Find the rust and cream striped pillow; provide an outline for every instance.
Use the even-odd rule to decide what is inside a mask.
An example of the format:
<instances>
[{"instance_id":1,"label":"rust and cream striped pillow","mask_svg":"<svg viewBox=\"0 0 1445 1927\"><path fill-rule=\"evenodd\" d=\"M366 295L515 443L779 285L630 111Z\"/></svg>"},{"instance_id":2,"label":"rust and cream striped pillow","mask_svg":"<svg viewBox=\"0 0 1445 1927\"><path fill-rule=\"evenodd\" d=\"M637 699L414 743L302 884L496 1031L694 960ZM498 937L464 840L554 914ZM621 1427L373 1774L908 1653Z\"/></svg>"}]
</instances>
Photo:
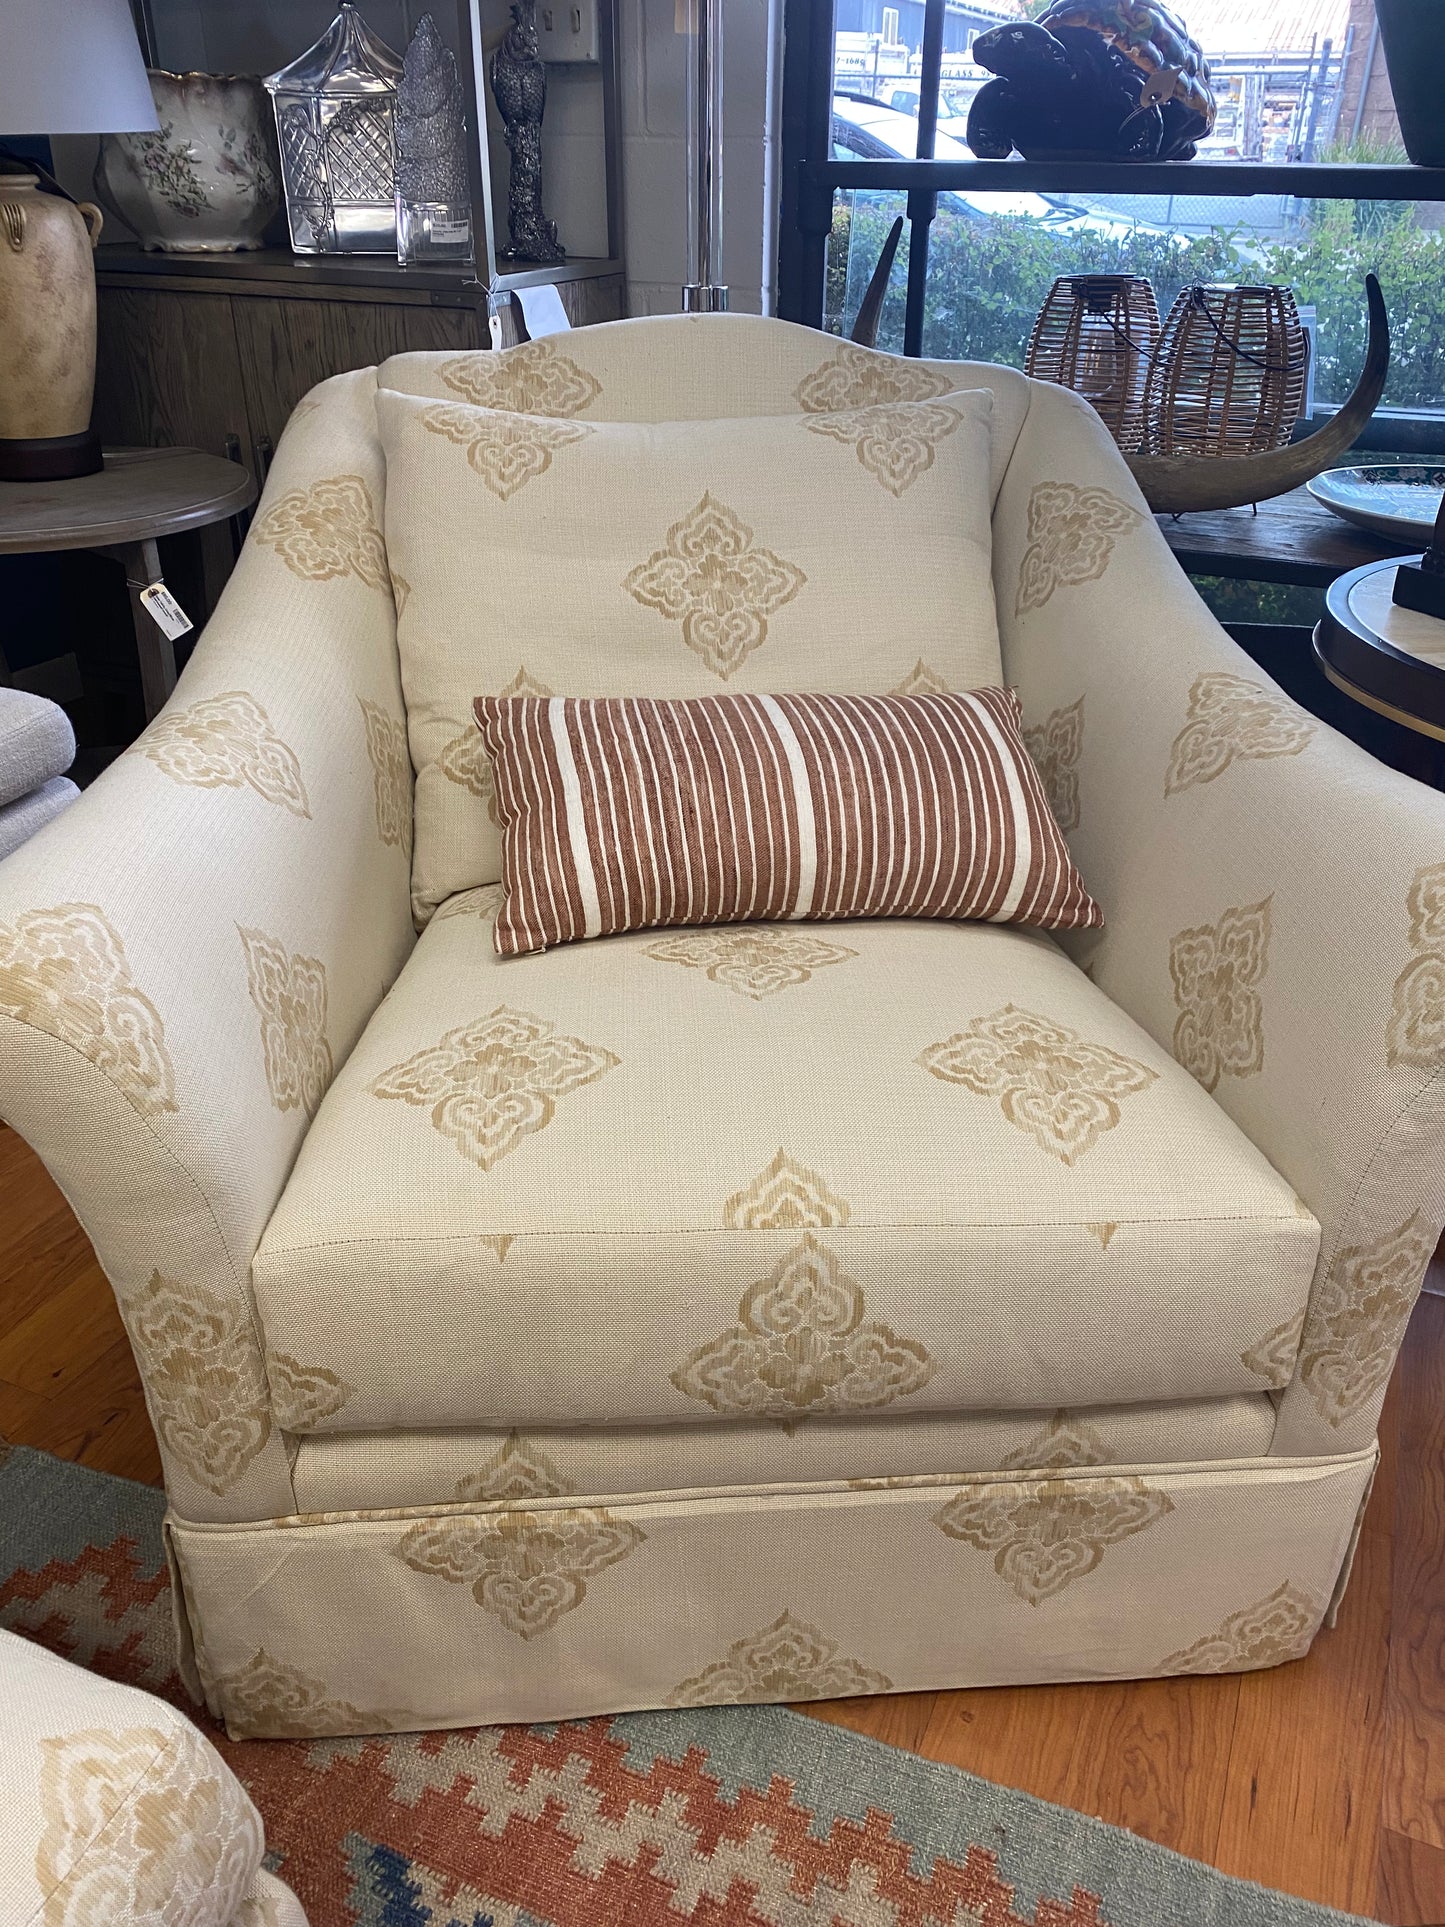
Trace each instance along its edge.
<instances>
[{"instance_id":1,"label":"rust and cream striped pillow","mask_svg":"<svg viewBox=\"0 0 1445 1927\"><path fill-rule=\"evenodd\" d=\"M878 697L855 695L732 695L691 699L478 697L473 709L495 771L505 899L494 925L496 949L504 955L541 950L560 942L655 926L876 916L969 918L1057 929L1095 925L1103 919L1072 862L1022 740L1018 700L1011 690L992 688L961 694Z\"/></svg>"}]
</instances>

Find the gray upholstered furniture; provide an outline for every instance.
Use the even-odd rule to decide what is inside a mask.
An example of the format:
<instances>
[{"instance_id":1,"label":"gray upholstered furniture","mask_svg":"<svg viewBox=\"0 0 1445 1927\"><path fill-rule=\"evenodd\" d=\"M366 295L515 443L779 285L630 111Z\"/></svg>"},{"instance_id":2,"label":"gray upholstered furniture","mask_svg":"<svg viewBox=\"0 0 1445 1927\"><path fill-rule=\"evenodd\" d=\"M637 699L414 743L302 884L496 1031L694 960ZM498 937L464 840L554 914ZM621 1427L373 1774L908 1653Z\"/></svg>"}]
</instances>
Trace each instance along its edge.
<instances>
[{"instance_id":1,"label":"gray upholstered furniture","mask_svg":"<svg viewBox=\"0 0 1445 1927\"><path fill-rule=\"evenodd\" d=\"M76 799L79 789L64 775L74 760L75 738L67 715L57 705L41 697L18 690L0 687L0 858L5 857Z\"/></svg>"}]
</instances>

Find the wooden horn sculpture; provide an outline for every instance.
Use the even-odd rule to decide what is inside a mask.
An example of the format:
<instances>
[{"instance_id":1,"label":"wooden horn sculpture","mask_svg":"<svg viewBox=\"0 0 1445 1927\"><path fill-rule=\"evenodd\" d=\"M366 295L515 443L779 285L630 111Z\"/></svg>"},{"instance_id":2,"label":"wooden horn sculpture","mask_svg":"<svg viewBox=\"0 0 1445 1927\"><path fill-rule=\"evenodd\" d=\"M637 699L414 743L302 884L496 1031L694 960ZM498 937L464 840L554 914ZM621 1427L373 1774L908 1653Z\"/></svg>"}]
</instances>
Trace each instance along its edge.
<instances>
[{"instance_id":1,"label":"wooden horn sculpture","mask_svg":"<svg viewBox=\"0 0 1445 1927\"><path fill-rule=\"evenodd\" d=\"M1171 514L1243 506L1280 495L1300 486L1344 456L1369 421L1382 395L1389 365L1390 343L1388 320L1378 280L1371 272L1365 282L1368 311L1368 343L1362 372L1350 398L1327 424L1302 440L1268 452L1232 457L1127 455L1128 464L1152 511Z\"/></svg>"},{"instance_id":2,"label":"wooden horn sculpture","mask_svg":"<svg viewBox=\"0 0 1445 1927\"><path fill-rule=\"evenodd\" d=\"M883 305L904 225L904 218L900 215L895 220L886 239L859 308L850 337L854 343L870 348L876 347L877 337Z\"/></svg>"}]
</instances>

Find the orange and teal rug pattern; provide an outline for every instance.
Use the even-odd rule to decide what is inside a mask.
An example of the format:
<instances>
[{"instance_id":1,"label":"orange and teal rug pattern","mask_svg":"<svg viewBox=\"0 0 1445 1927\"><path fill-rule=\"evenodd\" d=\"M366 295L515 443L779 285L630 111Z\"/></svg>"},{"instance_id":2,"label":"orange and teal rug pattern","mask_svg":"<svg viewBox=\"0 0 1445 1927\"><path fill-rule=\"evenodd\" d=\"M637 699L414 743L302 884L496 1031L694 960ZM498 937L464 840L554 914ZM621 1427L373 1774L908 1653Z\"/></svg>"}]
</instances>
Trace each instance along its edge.
<instances>
[{"instance_id":1,"label":"orange and teal rug pattern","mask_svg":"<svg viewBox=\"0 0 1445 1927\"><path fill-rule=\"evenodd\" d=\"M315 1927L1320 1927L1350 1918L1233 1880L1115 1828L771 1706L673 1711L539 1728L507 1727L353 1740L231 1742L192 1708L178 1679L160 1534L162 1494L27 1450L0 1446L0 1623L97 1672L157 1692L192 1714L248 1788L266 1822L270 1865L292 1885Z\"/></svg>"}]
</instances>

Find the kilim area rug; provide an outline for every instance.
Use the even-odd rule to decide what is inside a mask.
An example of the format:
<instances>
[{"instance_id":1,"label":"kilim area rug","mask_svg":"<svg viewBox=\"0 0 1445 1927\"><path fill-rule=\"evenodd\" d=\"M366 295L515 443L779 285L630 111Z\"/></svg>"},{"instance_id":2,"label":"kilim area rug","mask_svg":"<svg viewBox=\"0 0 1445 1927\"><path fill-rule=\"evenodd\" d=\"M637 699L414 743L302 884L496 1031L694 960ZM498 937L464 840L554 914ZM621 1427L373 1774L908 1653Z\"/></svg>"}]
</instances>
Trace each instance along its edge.
<instances>
[{"instance_id":1,"label":"kilim area rug","mask_svg":"<svg viewBox=\"0 0 1445 1927\"><path fill-rule=\"evenodd\" d=\"M542 1728L508 1727L371 1739L231 1742L203 1717L196 1719L250 1791L265 1820L271 1866L292 1885L315 1927L1323 1927L1356 1919L1225 1877L1121 1830L770 1705L639 1714ZM152 1690L196 1716L176 1674L158 1491L0 1443L0 1623L100 1674Z\"/></svg>"}]
</instances>

